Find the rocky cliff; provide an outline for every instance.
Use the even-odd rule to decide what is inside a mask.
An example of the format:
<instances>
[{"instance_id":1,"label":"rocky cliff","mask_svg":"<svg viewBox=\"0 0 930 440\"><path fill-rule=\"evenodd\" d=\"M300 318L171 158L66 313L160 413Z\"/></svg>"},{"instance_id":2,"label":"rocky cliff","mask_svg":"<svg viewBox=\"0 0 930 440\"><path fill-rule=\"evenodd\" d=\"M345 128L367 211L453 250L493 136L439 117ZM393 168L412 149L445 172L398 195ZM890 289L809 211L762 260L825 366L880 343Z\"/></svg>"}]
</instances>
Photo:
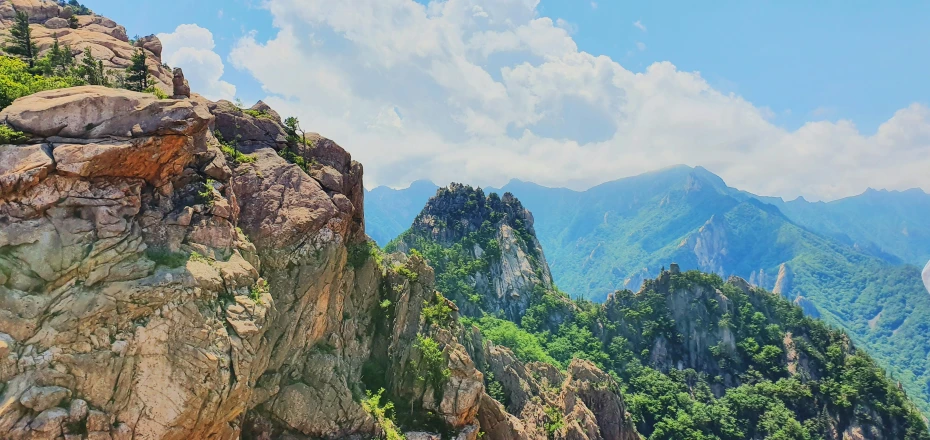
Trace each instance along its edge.
<instances>
[{"instance_id":1,"label":"rocky cliff","mask_svg":"<svg viewBox=\"0 0 930 440\"><path fill-rule=\"evenodd\" d=\"M426 255L440 273L440 289L458 304L464 313L470 316L479 316L484 310L501 311L507 319L518 323L532 302L541 292L553 289L552 278L541 247L535 236L532 214L510 193L485 195L481 189L454 183L448 187L440 188L415 219L411 228L387 246L387 250L408 251L414 249Z\"/></svg>"},{"instance_id":2,"label":"rocky cliff","mask_svg":"<svg viewBox=\"0 0 930 440\"><path fill-rule=\"evenodd\" d=\"M391 336L384 362L393 373L408 372L416 383L417 337L436 341L438 368L452 375L440 384L387 383L390 396L406 396L408 411L437 414L444 430L474 439L484 381L459 343L423 321L420 310L433 293L431 270L416 258L384 269L363 231L361 165L335 143L313 133L306 144L288 145L280 119L268 109L257 118L229 104L194 99L160 100L149 94L89 86L43 92L20 99L0 113L0 122L29 135L25 145L0 145L0 380L0 429L6 439L57 438L65 434L93 438L337 438L376 435L384 427L360 404L365 393L361 367L381 351L383 339L372 329L381 324ZM285 160L282 156L307 164L306 169ZM442 392L417 392L417 386ZM235 146L222 138L241 139Z\"/></svg>"},{"instance_id":3,"label":"rocky cliff","mask_svg":"<svg viewBox=\"0 0 930 440\"><path fill-rule=\"evenodd\" d=\"M125 28L107 17L91 12L87 14L78 15L72 6L62 6L54 0L1 0L0 5L0 33L5 35L13 23L16 12L25 12L30 18L32 36L40 53L44 52L52 47L56 38L60 44L69 46L78 62L84 57L85 49L89 49L94 59L102 61L105 68L118 70L131 66L131 58L134 52L138 50L145 52L147 69L154 79L154 85L170 96L173 90L172 83L173 71L161 62L162 45L156 36L147 36L131 42ZM69 21L72 17L77 18L73 29Z\"/></svg>"}]
</instances>

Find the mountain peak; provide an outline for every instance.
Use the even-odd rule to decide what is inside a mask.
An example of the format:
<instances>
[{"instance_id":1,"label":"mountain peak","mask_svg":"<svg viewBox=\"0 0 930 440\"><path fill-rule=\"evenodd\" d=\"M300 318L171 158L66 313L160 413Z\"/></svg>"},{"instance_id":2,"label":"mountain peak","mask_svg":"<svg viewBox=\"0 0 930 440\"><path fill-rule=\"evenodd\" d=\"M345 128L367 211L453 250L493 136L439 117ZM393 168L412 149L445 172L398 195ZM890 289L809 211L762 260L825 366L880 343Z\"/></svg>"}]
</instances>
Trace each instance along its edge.
<instances>
[{"instance_id":1,"label":"mountain peak","mask_svg":"<svg viewBox=\"0 0 930 440\"><path fill-rule=\"evenodd\" d=\"M482 189L459 183L453 183L448 186L439 188L415 220L410 229L386 246L387 252L417 250L425 256L433 266L455 276L437 278L437 288L456 303L464 315L480 316L487 311L493 312L502 311L507 318L517 323L537 296L536 288L540 287L545 291L554 289L550 272L534 230L532 215L512 193L508 192L501 196L494 193L486 196Z\"/></svg>"}]
</instances>

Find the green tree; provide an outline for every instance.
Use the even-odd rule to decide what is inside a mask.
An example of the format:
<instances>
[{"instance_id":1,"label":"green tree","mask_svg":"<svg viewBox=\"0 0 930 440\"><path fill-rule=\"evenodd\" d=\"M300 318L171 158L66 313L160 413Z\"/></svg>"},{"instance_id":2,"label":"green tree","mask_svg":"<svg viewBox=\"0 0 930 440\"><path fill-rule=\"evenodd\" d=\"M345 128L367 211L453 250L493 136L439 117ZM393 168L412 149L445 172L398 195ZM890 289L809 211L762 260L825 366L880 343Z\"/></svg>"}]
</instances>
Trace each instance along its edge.
<instances>
[{"instance_id":1,"label":"green tree","mask_svg":"<svg viewBox=\"0 0 930 440\"><path fill-rule=\"evenodd\" d=\"M4 56L0 56L0 110L11 104L15 99L41 91L75 86L81 84L80 80L73 76L48 76L36 75L32 73L25 62L17 58Z\"/></svg>"},{"instance_id":2,"label":"green tree","mask_svg":"<svg viewBox=\"0 0 930 440\"><path fill-rule=\"evenodd\" d=\"M149 86L149 73L146 64L146 56L143 50L136 50L131 59L131 64L127 67L122 86L127 89L140 92L146 90Z\"/></svg>"},{"instance_id":3,"label":"green tree","mask_svg":"<svg viewBox=\"0 0 930 440\"><path fill-rule=\"evenodd\" d=\"M76 15L72 15L69 19L69 27L72 29L77 29L79 26L79 21Z\"/></svg>"},{"instance_id":4,"label":"green tree","mask_svg":"<svg viewBox=\"0 0 930 440\"><path fill-rule=\"evenodd\" d=\"M36 45L31 36L31 31L29 27L29 15L22 11L17 11L14 23L6 40L6 44L2 48L6 53L17 56L26 61L31 69L35 66L35 59L37 51Z\"/></svg>"},{"instance_id":5,"label":"green tree","mask_svg":"<svg viewBox=\"0 0 930 440\"><path fill-rule=\"evenodd\" d=\"M288 143L294 144L301 143L306 145L306 139L305 132L299 127L299 120L295 117L291 116L286 118L284 122Z\"/></svg>"},{"instance_id":6,"label":"green tree","mask_svg":"<svg viewBox=\"0 0 930 440\"><path fill-rule=\"evenodd\" d=\"M84 55L79 64L75 69L76 75L89 85L93 85L110 86L110 80L104 68L102 60L98 60L93 57L90 47L85 48Z\"/></svg>"},{"instance_id":7,"label":"green tree","mask_svg":"<svg viewBox=\"0 0 930 440\"><path fill-rule=\"evenodd\" d=\"M67 45L61 46L55 35L52 48L40 59L36 62L34 70L38 73L48 76L66 76L71 74L71 70L74 65L74 58L70 46Z\"/></svg>"}]
</instances>

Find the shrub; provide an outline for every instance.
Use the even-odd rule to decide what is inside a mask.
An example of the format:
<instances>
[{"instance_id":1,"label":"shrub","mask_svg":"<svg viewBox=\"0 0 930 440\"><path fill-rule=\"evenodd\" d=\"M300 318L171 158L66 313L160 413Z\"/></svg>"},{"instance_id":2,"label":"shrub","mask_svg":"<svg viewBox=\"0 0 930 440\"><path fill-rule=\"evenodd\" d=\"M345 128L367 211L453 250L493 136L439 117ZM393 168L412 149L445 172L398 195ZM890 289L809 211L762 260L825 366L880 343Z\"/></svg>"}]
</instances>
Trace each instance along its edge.
<instances>
[{"instance_id":1,"label":"shrub","mask_svg":"<svg viewBox=\"0 0 930 440\"><path fill-rule=\"evenodd\" d=\"M358 269L362 267L367 262L369 258L374 258L377 264L381 265L382 257L380 251L375 243L371 241L367 241L360 243L348 246L348 262L353 268Z\"/></svg>"},{"instance_id":2,"label":"shrub","mask_svg":"<svg viewBox=\"0 0 930 440\"><path fill-rule=\"evenodd\" d=\"M28 140L28 137L22 132L17 131L5 125L0 125L0 144L18 144L23 143Z\"/></svg>"},{"instance_id":3,"label":"shrub","mask_svg":"<svg viewBox=\"0 0 930 440\"><path fill-rule=\"evenodd\" d=\"M438 343L429 336L423 336L418 334L416 342L414 346L420 353L420 360L416 369L418 373L417 379L428 384L433 387L435 395L437 401L441 399L441 393L446 382L451 375L451 370L446 367L446 362Z\"/></svg>"},{"instance_id":4,"label":"shrub","mask_svg":"<svg viewBox=\"0 0 930 440\"><path fill-rule=\"evenodd\" d=\"M414 272L406 267L401 265L394 266L394 268L397 273L407 278L411 282L416 282L418 278L418 273Z\"/></svg>"},{"instance_id":5,"label":"shrub","mask_svg":"<svg viewBox=\"0 0 930 440\"><path fill-rule=\"evenodd\" d=\"M453 320L452 313L452 308L443 296L438 292L436 292L432 301L424 301L424 306L422 310L422 316L427 324L435 324L441 326L445 326L451 324Z\"/></svg>"},{"instance_id":6,"label":"shrub","mask_svg":"<svg viewBox=\"0 0 930 440\"><path fill-rule=\"evenodd\" d=\"M143 90L142 92L147 93L153 94L155 96L159 99L167 99L168 95L156 86L152 85Z\"/></svg>"},{"instance_id":7,"label":"shrub","mask_svg":"<svg viewBox=\"0 0 930 440\"><path fill-rule=\"evenodd\" d=\"M191 259L191 255L181 252L172 252L164 248L158 247L148 247L145 252L146 257L157 265L164 266L171 268L176 268L185 265L188 260Z\"/></svg>"},{"instance_id":8,"label":"shrub","mask_svg":"<svg viewBox=\"0 0 930 440\"><path fill-rule=\"evenodd\" d=\"M384 392L384 388L380 388L377 393L373 393L369 390L366 391L367 398L360 402L363 409L375 419L384 432L385 440L403 440L406 439L392 419L394 407L393 402L388 402L381 406L381 399Z\"/></svg>"},{"instance_id":9,"label":"shrub","mask_svg":"<svg viewBox=\"0 0 930 440\"><path fill-rule=\"evenodd\" d=\"M220 144L220 148L228 160L232 161L236 165L243 163L252 163L257 159L252 155L247 155L239 151L235 146L224 139L221 133L218 130L213 133Z\"/></svg>"},{"instance_id":10,"label":"shrub","mask_svg":"<svg viewBox=\"0 0 930 440\"><path fill-rule=\"evenodd\" d=\"M269 287L266 281L260 278L250 289L250 294L249 296L252 301L256 303L260 303L261 299L264 294L269 292Z\"/></svg>"},{"instance_id":11,"label":"shrub","mask_svg":"<svg viewBox=\"0 0 930 440\"><path fill-rule=\"evenodd\" d=\"M0 110L8 106L18 98L42 91L70 87L83 84L81 79L71 76L43 76L30 73L28 65L21 60L6 56L0 56Z\"/></svg>"}]
</instances>

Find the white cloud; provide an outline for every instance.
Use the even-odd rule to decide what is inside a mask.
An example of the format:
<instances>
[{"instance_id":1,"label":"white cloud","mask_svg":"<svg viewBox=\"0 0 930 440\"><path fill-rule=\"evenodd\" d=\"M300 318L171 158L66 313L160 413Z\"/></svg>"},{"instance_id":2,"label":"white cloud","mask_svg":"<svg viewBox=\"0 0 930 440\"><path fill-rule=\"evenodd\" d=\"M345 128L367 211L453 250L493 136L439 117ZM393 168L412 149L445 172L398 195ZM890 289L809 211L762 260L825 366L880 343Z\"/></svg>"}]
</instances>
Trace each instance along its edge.
<instances>
[{"instance_id":1,"label":"white cloud","mask_svg":"<svg viewBox=\"0 0 930 440\"><path fill-rule=\"evenodd\" d=\"M317 0L269 0L267 4L279 33L272 39L259 42L253 34L240 40L228 58L237 67L249 71L270 95L266 100L283 114L299 116L304 126L336 140L366 166L366 184L399 186L424 177L441 184L459 180L481 185L500 185L514 177L552 186L583 187L675 164L701 165L721 175L730 185L762 194L827 200L858 193L869 187L896 189L930 185L930 108L916 104L895 113L872 135L861 133L851 121L813 121L792 132L771 123L775 112L714 88L697 72L682 72L669 62L657 62L636 74L610 58L581 52L569 33L537 10L538 0L437 0L425 5L409 0L362 0L346 3Z\"/></svg>"},{"instance_id":2,"label":"white cloud","mask_svg":"<svg viewBox=\"0 0 930 440\"><path fill-rule=\"evenodd\" d=\"M642 22L638 20L633 23L633 26L644 32L648 31L647 30L646 26L641 23Z\"/></svg>"},{"instance_id":3,"label":"white cloud","mask_svg":"<svg viewBox=\"0 0 930 440\"><path fill-rule=\"evenodd\" d=\"M235 86L221 79L224 71L224 65L219 55L213 50L215 46L212 33L208 30L195 24L183 24L178 26L174 32L157 34L163 45L162 60L172 67L181 67L194 92L198 93L212 100L226 99L231 100L235 97L236 91Z\"/></svg>"},{"instance_id":4,"label":"white cloud","mask_svg":"<svg viewBox=\"0 0 930 440\"><path fill-rule=\"evenodd\" d=\"M645 51L646 47L645 43L641 42L636 42L636 46L639 51Z\"/></svg>"},{"instance_id":5,"label":"white cloud","mask_svg":"<svg viewBox=\"0 0 930 440\"><path fill-rule=\"evenodd\" d=\"M593 1L590 4L592 9L597 9L598 7L598 3Z\"/></svg>"}]
</instances>

